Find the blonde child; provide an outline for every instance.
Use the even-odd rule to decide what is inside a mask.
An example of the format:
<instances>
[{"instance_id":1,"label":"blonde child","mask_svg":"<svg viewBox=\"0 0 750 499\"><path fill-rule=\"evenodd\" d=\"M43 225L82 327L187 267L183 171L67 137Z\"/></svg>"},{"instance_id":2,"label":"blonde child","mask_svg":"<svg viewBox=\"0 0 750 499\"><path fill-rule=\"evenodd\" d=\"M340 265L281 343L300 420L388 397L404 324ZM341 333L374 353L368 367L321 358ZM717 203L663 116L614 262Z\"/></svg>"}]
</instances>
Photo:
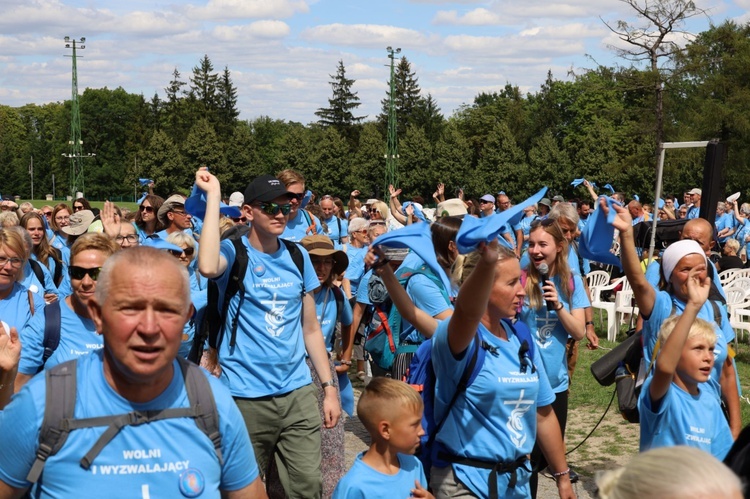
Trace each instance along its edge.
<instances>
[{"instance_id":1,"label":"blonde child","mask_svg":"<svg viewBox=\"0 0 750 499\"><path fill-rule=\"evenodd\" d=\"M656 361L654 373L643 385L639 406L641 422L640 435L640 448L642 452L653 448L685 445L698 448L711 454L720 460L724 459L733 442L730 430L717 399L706 387L714 364L715 331L711 324L696 317L708 297L711 279L705 277L704 266L688 269L684 284L688 298L683 315L671 317L664 322L659 333L660 350Z\"/></svg>"},{"instance_id":2,"label":"blonde child","mask_svg":"<svg viewBox=\"0 0 750 499\"><path fill-rule=\"evenodd\" d=\"M420 443L420 438L424 433L421 423L422 419L423 403L419 394L410 386L403 382L384 377L374 377L366 387L359 400L356 413L371 436L371 444L368 450L358 455L353 465L336 487L333 494L333 499L378 499L405 499L409 497L434 498L426 489L427 483L421 462L413 455Z\"/></svg>"}]
</instances>

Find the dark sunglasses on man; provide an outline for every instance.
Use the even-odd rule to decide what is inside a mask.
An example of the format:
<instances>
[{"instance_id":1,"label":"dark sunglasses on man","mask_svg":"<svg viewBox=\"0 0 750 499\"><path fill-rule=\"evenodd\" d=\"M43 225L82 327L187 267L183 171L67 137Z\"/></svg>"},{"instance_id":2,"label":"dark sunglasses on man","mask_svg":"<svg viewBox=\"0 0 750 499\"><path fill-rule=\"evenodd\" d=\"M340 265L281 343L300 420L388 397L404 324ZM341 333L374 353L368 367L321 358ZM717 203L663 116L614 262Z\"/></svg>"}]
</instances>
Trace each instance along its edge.
<instances>
[{"instance_id":1,"label":"dark sunglasses on man","mask_svg":"<svg viewBox=\"0 0 750 499\"><path fill-rule=\"evenodd\" d=\"M82 280L87 274L94 281L96 281L101 270L101 267L89 268L82 267L76 266L69 266L68 270L70 278L77 280Z\"/></svg>"}]
</instances>

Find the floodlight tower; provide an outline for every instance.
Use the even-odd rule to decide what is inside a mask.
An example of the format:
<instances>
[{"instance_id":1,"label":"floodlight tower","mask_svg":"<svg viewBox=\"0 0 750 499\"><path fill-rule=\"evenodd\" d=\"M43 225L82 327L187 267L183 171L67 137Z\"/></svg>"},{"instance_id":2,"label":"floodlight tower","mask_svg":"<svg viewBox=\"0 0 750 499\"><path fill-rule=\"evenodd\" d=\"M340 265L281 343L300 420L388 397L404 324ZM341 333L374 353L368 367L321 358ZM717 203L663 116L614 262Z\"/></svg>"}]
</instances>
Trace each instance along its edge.
<instances>
[{"instance_id":1,"label":"floodlight tower","mask_svg":"<svg viewBox=\"0 0 750 499\"><path fill-rule=\"evenodd\" d=\"M72 57L72 81L70 138L69 143L70 148L68 154L62 155L70 159L70 190L72 198L75 199L77 191L84 192L84 178L82 160L88 158L95 156L94 154L83 154L82 147L80 116L78 94L77 67L77 49L81 50L85 49L85 37L81 37L79 41L66 36L64 39L66 48L72 49L72 55L66 57Z\"/></svg>"},{"instance_id":2,"label":"floodlight tower","mask_svg":"<svg viewBox=\"0 0 750 499\"><path fill-rule=\"evenodd\" d=\"M394 66L395 54L401 53L401 48L394 49L388 45L387 50L390 61L390 87L387 136L387 143L385 177L385 184L384 195L388 196L388 186L391 185L398 189L398 167L397 163L399 156L398 151L397 128L395 101L395 77Z\"/></svg>"}]
</instances>

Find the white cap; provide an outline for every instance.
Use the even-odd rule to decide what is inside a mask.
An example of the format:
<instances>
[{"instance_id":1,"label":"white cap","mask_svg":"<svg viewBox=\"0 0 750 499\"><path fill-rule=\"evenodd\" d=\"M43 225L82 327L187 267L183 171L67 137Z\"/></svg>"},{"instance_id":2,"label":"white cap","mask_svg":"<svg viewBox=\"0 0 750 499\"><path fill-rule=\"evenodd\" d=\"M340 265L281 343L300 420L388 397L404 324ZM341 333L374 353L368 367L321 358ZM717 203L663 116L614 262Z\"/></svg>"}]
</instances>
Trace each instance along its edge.
<instances>
[{"instance_id":1,"label":"white cap","mask_svg":"<svg viewBox=\"0 0 750 499\"><path fill-rule=\"evenodd\" d=\"M240 207L243 205L244 201L244 197L243 193L236 191L230 195L229 200L229 206L233 206Z\"/></svg>"}]
</instances>

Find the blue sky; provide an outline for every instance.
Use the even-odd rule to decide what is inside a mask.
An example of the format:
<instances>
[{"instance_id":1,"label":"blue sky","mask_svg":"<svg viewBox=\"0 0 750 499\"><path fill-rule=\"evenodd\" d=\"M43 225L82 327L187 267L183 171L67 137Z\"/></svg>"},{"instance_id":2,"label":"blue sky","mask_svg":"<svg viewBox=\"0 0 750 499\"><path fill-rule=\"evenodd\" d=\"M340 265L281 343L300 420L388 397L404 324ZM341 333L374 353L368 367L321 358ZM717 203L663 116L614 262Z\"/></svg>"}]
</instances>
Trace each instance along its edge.
<instances>
[{"instance_id":1,"label":"blue sky","mask_svg":"<svg viewBox=\"0 0 750 499\"><path fill-rule=\"evenodd\" d=\"M498 90L508 83L536 92L550 69L556 78L566 79L569 72L593 67L596 62L609 65L622 62L608 46L619 44L600 19L614 22L619 19L637 22L632 12L619 0L455 0L367 0L150 0L0 0L0 104L15 106L66 100L70 95L70 58L65 57L64 36L88 38L78 65L79 88L119 87L150 99L156 91L162 96L176 66L185 80L204 54L208 54L218 72L228 65L239 94L240 119L252 119L261 115L307 123L315 120L314 112L330 98L329 76L342 59L362 101L359 113L372 118L379 113L388 78L386 46L400 47L416 72L424 95L430 92L447 117L480 92ZM694 34L729 19L747 23L750 0L696 0L698 7L707 10L710 17L696 17L686 27Z\"/></svg>"}]
</instances>

